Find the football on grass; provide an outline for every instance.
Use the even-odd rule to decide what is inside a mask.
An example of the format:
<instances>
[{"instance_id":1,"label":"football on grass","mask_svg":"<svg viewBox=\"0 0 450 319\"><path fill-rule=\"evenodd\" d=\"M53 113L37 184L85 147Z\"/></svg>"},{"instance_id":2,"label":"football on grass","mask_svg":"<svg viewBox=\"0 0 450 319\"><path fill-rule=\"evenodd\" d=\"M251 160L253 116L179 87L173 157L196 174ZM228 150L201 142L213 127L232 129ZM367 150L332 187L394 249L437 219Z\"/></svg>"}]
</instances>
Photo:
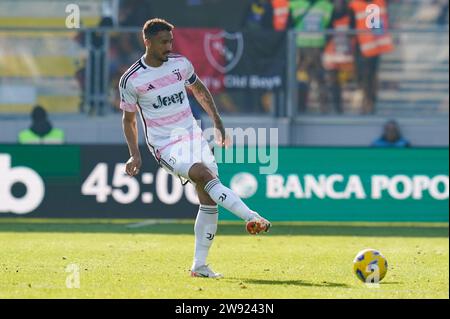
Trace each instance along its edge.
<instances>
[{"instance_id":1,"label":"football on grass","mask_svg":"<svg viewBox=\"0 0 450 319\"><path fill-rule=\"evenodd\" d=\"M386 259L378 250L372 249L366 249L359 252L356 256L353 262L353 270L356 276L362 281L366 283L379 283L385 276L388 268L388 264Z\"/></svg>"}]
</instances>

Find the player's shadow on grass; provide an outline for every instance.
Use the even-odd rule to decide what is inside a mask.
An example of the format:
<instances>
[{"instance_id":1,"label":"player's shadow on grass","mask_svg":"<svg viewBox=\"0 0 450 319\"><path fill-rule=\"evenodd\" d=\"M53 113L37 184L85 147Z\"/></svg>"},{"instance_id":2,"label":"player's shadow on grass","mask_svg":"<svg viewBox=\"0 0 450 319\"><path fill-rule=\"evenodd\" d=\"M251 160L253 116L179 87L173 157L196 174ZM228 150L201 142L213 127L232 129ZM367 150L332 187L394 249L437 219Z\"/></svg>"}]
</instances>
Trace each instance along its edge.
<instances>
[{"instance_id":1,"label":"player's shadow on grass","mask_svg":"<svg viewBox=\"0 0 450 319\"><path fill-rule=\"evenodd\" d=\"M235 280L243 283L244 284L270 285L290 285L306 287L332 287L345 288L349 288L349 286L345 284L341 283L327 282L315 283L302 280L278 280L256 279L234 278L228 278L231 280Z\"/></svg>"},{"instance_id":2,"label":"player's shadow on grass","mask_svg":"<svg viewBox=\"0 0 450 319\"><path fill-rule=\"evenodd\" d=\"M48 219L40 220L14 219L2 220L0 217L0 232L30 232L81 233L118 233L141 234L162 234L193 235L193 222L195 221L178 223L170 221L168 222L146 221L136 222L116 221L103 220L105 221L73 220L54 220ZM431 225L415 225L409 224L373 225L329 224L296 224L280 223L274 222L269 234L261 235L270 237L277 236L368 236L372 237L377 236L402 237L449 237L449 229L448 224ZM234 236L239 235L248 236L243 223L233 223L219 222L218 235L223 236L233 235Z\"/></svg>"}]
</instances>

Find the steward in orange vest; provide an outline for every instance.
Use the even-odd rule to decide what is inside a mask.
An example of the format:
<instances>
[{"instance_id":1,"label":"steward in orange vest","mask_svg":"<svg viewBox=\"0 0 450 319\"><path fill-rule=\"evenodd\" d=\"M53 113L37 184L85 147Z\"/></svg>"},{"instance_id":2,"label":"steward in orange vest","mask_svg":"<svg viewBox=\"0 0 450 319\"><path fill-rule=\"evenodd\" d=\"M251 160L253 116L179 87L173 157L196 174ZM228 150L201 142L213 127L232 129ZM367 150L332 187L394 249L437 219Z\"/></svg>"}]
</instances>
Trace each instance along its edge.
<instances>
[{"instance_id":1,"label":"steward in orange vest","mask_svg":"<svg viewBox=\"0 0 450 319\"><path fill-rule=\"evenodd\" d=\"M350 16L347 14L333 19L332 25L333 31L342 31L342 34L336 34L332 35L325 48L323 56L323 62L325 69L330 70L353 70L354 54L354 50L355 44L351 36L351 35L344 33L350 30L350 24L351 20Z\"/></svg>"},{"instance_id":2,"label":"steward in orange vest","mask_svg":"<svg viewBox=\"0 0 450 319\"><path fill-rule=\"evenodd\" d=\"M366 1L362 0L351 0L349 6L354 13L354 26L357 31L363 31L357 35L358 44L360 48L361 54L366 57L372 57L381 55L381 54L390 52L394 49L392 36L387 32L388 28L388 19L386 2L383 0L370 0ZM374 8L371 10L371 5Z\"/></svg>"},{"instance_id":3,"label":"steward in orange vest","mask_svg":"<svg viewBox=\"0 0 450 319\"><path fill-rule=\"evenodd\" d=\"M356 37L359 48L356 53L357 59L357 75L359 90L364 94L360 105L363 114L374 114L376 110L376 103L378 95L378 71L380 62L380 58L382 54L390 52L394 49L392 37L388 32L388 23L387 6L385 0L352 0L348 5L353 12L352 16L353 20L351 24L358 32Z\"/></svg>"},{"instance_id":4,"label":"steward in orange vest","mask_svg":"<svg viewBox=\"0 0 450 319\"><path fill-rule=\"evenodd\" d=\"M273 26L275 31L282 31L286 30L288 24L289 16L289 1L287 0L272 0L271 2L273 10Z\"/></svg>"}]
</instances>

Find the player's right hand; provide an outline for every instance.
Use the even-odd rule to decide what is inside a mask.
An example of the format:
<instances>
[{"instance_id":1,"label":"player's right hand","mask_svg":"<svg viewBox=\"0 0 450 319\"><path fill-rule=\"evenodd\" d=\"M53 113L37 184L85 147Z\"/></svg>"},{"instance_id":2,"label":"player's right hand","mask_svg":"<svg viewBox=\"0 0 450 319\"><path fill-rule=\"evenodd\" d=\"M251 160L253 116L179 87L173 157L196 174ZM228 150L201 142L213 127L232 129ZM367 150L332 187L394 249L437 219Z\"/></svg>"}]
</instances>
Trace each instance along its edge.
<instances>
[{"instance_id":1,"label":"player's right hand","mask_svg":"<svg viewBox=\"0 0 450 319\"><path fill-rule=\"evenodd\" d=\"M127 175L132 176L134 176L138 174L142 164L141 161L141 157L139 156L131 156L127 162L126 163L126 171Z\"/></svg>"}]
</instances>

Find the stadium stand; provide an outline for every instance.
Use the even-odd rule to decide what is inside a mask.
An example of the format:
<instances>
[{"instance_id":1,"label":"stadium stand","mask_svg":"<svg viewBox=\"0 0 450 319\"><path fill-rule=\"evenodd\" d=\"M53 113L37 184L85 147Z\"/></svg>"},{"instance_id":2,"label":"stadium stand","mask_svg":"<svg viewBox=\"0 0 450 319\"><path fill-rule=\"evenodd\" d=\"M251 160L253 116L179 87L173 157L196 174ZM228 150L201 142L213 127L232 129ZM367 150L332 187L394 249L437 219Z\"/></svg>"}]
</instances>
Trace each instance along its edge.
<instances>
[{"instance_id":1,"label":"stadium stand","mask_svg":"<svg viewBox=\"0 0 450 319\"><path fill-rule=\"evenodd\" d=\"M399 32L392 31L396 49L391 53L382 55L379 76L379 91L376 110L376 115L415 116L421 116L433 114L448 114L449 94L448 90L449 74L449 42L448 33L429 32L439 27L448 26L448 1L424 0L408 0L404 1L391 1L389 7L391 29L412 30ZM345 113L358 114L362 98L358 91L352 74L343 72L341 80L343 93L342 97ZM319 113L317 89L312 82L313 87L311 91L309 113Z\"/></svg>"},{"instance_id":2,"label":"stadium stand","mask_svg":"<svg viewBox=\"0 0 450 319\"><path fill-rule=\"evenodd\" d=\"M397 50L383 57L383 61L381 65L380 80L381 87L378 106L379 114L395 113L399 115L408 115L413 114L421 116L431 113L448 113L449 94L448 90L449 74L449 44L448 33L413 32L409 33L395 34ZM390 6L391 20L395 28L419 30L421 29L428 30L444 25L448 25L448 1L424 0L410 0L406 1L394 1Z\"/></svg>"},{"instance_id":3,"label":"stadium stand","mask_svg":"<svg viewBox=\"0 0 450 319\"><path fill-rule=\"evenodd\" d=\"M58 1L43 0L35 1L11 1L7 0L0 2L0 27L13 28L31 27L48 28L45 32L1 31L0 36L1 57L0 62L0 113L23 113L28 114L34 104L44 105L47 110L53 113L79 113L81 92L76 76L77 72L82 66L86 53L80 45L74 40L76 33L69 31L51 31L51 28L60 28L64 26L67 15L65 11L66 3ZM93 26L98 23L101 13L101 1L78 1L82 15L81 23L85 26Z\"/></svg>"},{"instance_id":4,"label":"stadium stand","mask_svg":"<svg viewBox=\"0 0 450 319\"><path fill-rule=\"evenodd\" d=\"M361 105L355 81L351 72L342 74L344 109L344 116L331 114L323 117L314 101L317 88L313 86L310 91L312 96L310 113L290 118L278 117L274 115L246 114L240 109L228 117L227 123L233 126L252 126L279 127L281 144L308 145L366 145L386 118L400 118L405 125L405 130L412 138L414 145L448 145L448 110L449 97L448 88L449 52L448 45L448 0L391 0L389 4L391 28L404 31L391 30L395 41L395 51L382 57L379 75L380 79L379 96L375 116L358 116ZM64 5L70 2L46 0L26 1L5 0L0 2L0 142L15 142L18 128L28 125L28 115L33 105L38 104L43 105L56 121L67 133L69 143L123 143L123 135L118 124L117 102L118 98L117 85L120 74L141 55L139 33L132 37L120 32L111 33L109 51L109 95L110 111L103 116L89 117L80 111L86 109L82 102L84 85L81 73L88 53L82 42L78 31L58 30L64 24L66 16ZM102 0L80 0L82 26L97 27L102 15ZM180 28L187 26L177 21L177 12L168 13L170 5L152 5L152 15L166 17ZM184 12L178 21L188 21L202 27L211 27L200 13L194 20ZM205 2L204 6L196 6L188 10L213 10L213 4ZM48 28L44 31L17 31L18 27ZM215 0L218 6L224 4L225 0ZM336 128L342 129L342 137L336 133ZM208 19L212 20L214 15L212 11ZM134 22L135 18L128 18L127 21ZM250 109L259 109L251 105Z\"/></svg>"}]
</instances>

